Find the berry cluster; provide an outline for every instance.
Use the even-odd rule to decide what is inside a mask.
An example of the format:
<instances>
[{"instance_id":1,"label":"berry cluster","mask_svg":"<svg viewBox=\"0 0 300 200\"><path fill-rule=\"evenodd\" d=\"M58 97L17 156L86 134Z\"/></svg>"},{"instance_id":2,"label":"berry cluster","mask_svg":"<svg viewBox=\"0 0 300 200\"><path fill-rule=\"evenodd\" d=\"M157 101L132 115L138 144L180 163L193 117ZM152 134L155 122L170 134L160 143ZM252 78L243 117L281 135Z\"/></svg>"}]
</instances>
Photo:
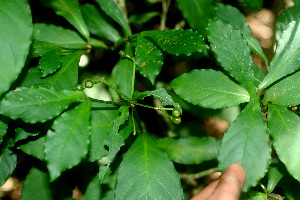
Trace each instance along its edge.
<instances>
[{"instance_id":1,"label":"berry cluster","mask_svg":"<svg viewBox=\"0 0 300 200\"><path fill-rule=\"evenodd\" d=\"M179 109L175 108L172 110L172 114L171 119L173 123L178 124L181 122L181 116L180 118L181 113Z\"/></svg>"}]
</instances>

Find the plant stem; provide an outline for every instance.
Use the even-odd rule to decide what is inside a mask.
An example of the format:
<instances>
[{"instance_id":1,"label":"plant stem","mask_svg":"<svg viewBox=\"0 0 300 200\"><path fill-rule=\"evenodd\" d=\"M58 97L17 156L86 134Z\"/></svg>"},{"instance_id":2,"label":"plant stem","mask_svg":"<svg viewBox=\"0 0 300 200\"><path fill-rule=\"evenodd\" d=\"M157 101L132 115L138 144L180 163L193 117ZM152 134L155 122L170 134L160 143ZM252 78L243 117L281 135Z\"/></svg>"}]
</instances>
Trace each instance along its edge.
<instances>
[{"instance_id":1,"label":"plant stem","mask_svg":"<svg viewBox=\"0 0 300 200\"><path fill-rule=\"evenodd\" d=\"M109 87L116 91L123 99L129 102L131 102L131 99L126 95L116 88L106 81L104 77L99 81L99 83L103 82L105 84ZM96 81L95 83L97 83Z\"/></svg>"},{"instance_id":2,"label":"plant stem","mask_svg":"<svg viewBox=\"0 0 300 200\"><path fill-rule=\"evenodd\" d=\"M167 17L168 10L171 2L171 0L163 0L162 4L162 8L161 23L161 28L159 29L164 30L165 30Z\"/></svg>"},{"instance_id":3,"label":"plant stem","mask_svg":"<svg viewBox=\"0 0 300 200\"><path fill-rule=\"evenodd\" d=\"M180 178L185 179L191 180L192 179L198 179L206 176L219 171L218 167L214 168L213 168L203 171L193 174L185 174L187 173L180 174Z\"/></svg>"}]
</instances>

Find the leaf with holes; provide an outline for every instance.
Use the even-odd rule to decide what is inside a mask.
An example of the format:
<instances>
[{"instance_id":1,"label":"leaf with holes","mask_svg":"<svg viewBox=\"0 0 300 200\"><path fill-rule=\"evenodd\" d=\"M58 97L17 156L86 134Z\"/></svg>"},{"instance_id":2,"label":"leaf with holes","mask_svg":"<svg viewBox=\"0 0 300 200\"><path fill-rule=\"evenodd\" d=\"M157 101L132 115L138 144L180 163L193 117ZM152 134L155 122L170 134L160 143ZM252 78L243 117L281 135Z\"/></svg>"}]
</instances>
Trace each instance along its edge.
<instances>
[{"instance_id":1,"label":"leaf with holes","mask_svg":"<svg viewBox=\"0 0 300 200\"><path fill-rule=\"evenodd\" d=\"M137 44L135 52L135 57L136 69L140 71L141 74L145 77L149 79L153 86L155 83L155 78L159 75L161 68L163 65L163 61L164 59L161 51L148 39L144 37L138 37Z\"/></svg>"},{"instance_id":2,"label":"leaf with holes","mask_svg":"<svg viewBox=\"0 0 300 200\"><path fill-rule=\"evenodd\" d=\"M147 134L143 134L138 136L138 137L126 153L118 171L116 188L115 191L115 199L117 200L121 199L126 200L136 199L137 196L140 199L177 199L175 200L183 199L183 194L179 176L172 163L165 152L160 149L157 143Z\"/></svg>"},{"instance_id":3,"label":"leaf with holes","mask_svg":"<svg viewBox=\"0 0 300 200\"><path fill-rule=\"evenodd\" d=\"M62 172L75 166L87 155L90 139L90 124L89 120L91 107L91 102L85 101L73 109L64 113L53 122L52 130L49 130L47 134L45 146L45 158L50 175L51 182L61 175Z\"/></svg>"},{"instance_id":4,"label":"leaf with holes","mask_svg":"<svg viewBox=\"0 0 300 200\"><path fill-rule=\"evenodd\" d=\"M230 107L250 100L250 96L246 90L233 82L225 75L221 72L212 70L194 70L178 77L171 82L170 85L179 96L190 103L204 107L217 109L221 108Z\"/></svg>"},{"instance_id":5,"label":"leaf with holes","mask_svg":"<svg viewBox=\"0 0 300 200\"><path fill-rule=\"evenodd\" d=\"M130 29L129 26L126 21L120 9L116 3L112 0L96 0L96 1L100 6L104 12L120 25L123 29L126 35L131 35Z\"/></svg>"},{"instance_id":6,"label":"leaf with holes","mask_svg":"<svg viewBox=\"0 0 300 200\"><path fill-rule=\"evenodd\" d=\"M17 155L8 148L3 148L5 149L2 149L0 157L0 186L4 185L7 180L14 170L15 170L17 162Z\"/></svg>"},{"instance_id":7,"label":"leaf with holes","mask_svg":"<svg viewBox=\"0 0 300 200\"><path fill-rule=\"evenodd\" d=\"M218 61L225 70L234 78L238 81L246 88L250 95L255 93L254 77L254 73L252 68L253 62L252 58L250 54L251 52L248 46L246 41L243 37L240 30L235 29L232 25L226 23L220 20L211 20L208 26L208 38L211 45L211 49L215 54Z\"/></svg>"},{"instance_id":8,"label":"leaf with holes","mask_svg":"<svg viewBox=\"0 0 300 200\"><path fill-rule=\"evenodd\" d=\"M269 102L287 107L299 105L300 103L300 71L282 80L271 87L269 88L264 96L263 103L266 104Z\"/></svg>"},{"instance_id":9,"label":"leaf with holes","mask_svg":"<svg viewBox=\"0 0 300 200\"><path fill-rule=\"evenodd\" d=\"M134 99L137 100L143 100L145 97L150 96L154 96L152 97L160 99L163 105L166 106L170 105L174 107L179 109L182 114L182 110L179 104L175 102L174 101L173 99L167 92L164 88L159 88L153 91L137 92L136 90L133 96Z\"/></svg>"},{"instance_id":10,"label":"leaf with holes","mask_svg":"<svg viewBox=\"0 0 300 200\"><path fill-rule=\"evenodd\" d=\"M72 103L76 102L81 99L85 99L85 94L82 92L69 91L65 90L61 91L54 90L53 88L49 89L40 87L38 88L31 87L31 88L22 87L9 92L5 97L0 104L0 113L13 119L17 119L19 118L26 122L30 123L43 122L49 120L58 115L64 110Z\"/></svg>"},{"instance_id":11,"label":"leaf with holes","mask_svg":"<svg viewBox=\"0 0 300 200\"><path fill-rule=\"evenodd\" d=\"M279 158L285 165L289 173L296 179L300 182L300 173L299 168L300 162L299 158L300 154L300 149L299 145L300 139L300 117L296 114L288 110L284 107L274 104L270 104L268 110L268 117L269 129L270 135L274 138L273 145Z\"/></svg>"},{"instance_id":12,"label":"leaf with holes","mask_svg":"<svg viewBox=\"0 0 300 200\"><path fill-rule=\"evenodd\" d=\"M287 27L279 41L276 50L275 54L271 62L271 67L269 72L263 81L259 84L259 89L263 89L267 87L271 84L283 77L294 72L300 68L300 40L298 36L300 33L300 18L296 21L292 21Z\"/></svg>"},{"instance_id":13,"label":"leaf with holes","mask_svg":"<svg viewBox=\"0 0 300 200\"><path fill-rule=\"evenodd\" d=\"M12 1L10 0L2 0L0 3L0 52L1 52L0 57L1 62L0 69L0 77L1 81L0 88L0 96L9 89L11 84L13 83L20 73L26 61L27 56L29 52L31 42L32 32L32 21L31 17L30 8L27 0Z\"/></svg>"},{"instance_id":14,"label":"leaf with holes","mask_svg":"<svg viewBox=\"0 0 300 200\"><path fill-rule=\"evenodd\" d=\"M82 17L80 9L78 0L38 0L41 2L46 6L54 10L56 14L62 16L79 31L85 38L89 39L90 35L87 27Z\"/></svg>"},{"instance_id":15,"label":"leaf with holes","mask_svg":"<svg viewBox=\"0 0 300 200\"><path fill-rule=\"evenodd\" d=\"M174 162L187 165L192 164L201 164L202 162L211 160L217 158L220 142L215 139L216 138L208 137L199 138L197 137L188 137L184 138L161 138L156 141L162 149L167 153L169 158Z\"/></svg>"},{"instance_id":16,"label":"leaf with holes","mask_svg":"<svg viewBox=\"0 0 300 200\"><path fill-rule=\"evenodd\" d=\"M258 97L254 97L242 112L230 126L225 133L222 139L218 157L219 165L219 169L223 171L232 164L236 162L241 164L244 168L246 172L247 176L243 191L247 191L251 186L255 186L258 180L264 177L267 168L270 162L271 156L271 152L269 136L266 131L266 126L263 118L261 114L261 110L259 102Z\"/></svg>"},{"instance_id":17,"label":"leaf with holes","mask_svg":"<svg viewBox=\"0 0 300 200\"><path fill-rule=\"evenodd\" d=\"M147 38L155 44L157 45L163 50L171 54L177 55L178 56L183 54L188 56L192 55L192 53L196 52L200 52L201 53L207 50L209 47L205 44L204 37L200 35L195 31L191 30L168 30L162 31L155 30L151 31L145 31L141 33L141 36L143 36Z\"/></svg>"}]
</instances>

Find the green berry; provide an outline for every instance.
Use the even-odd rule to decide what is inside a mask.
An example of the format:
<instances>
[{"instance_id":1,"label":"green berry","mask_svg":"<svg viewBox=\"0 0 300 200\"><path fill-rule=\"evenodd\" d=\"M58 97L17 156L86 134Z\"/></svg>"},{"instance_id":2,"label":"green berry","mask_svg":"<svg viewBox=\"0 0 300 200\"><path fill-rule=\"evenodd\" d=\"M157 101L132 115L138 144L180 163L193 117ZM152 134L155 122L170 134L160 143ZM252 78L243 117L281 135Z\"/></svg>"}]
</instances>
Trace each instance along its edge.
<instances>
[{"instance_id":1,"label":"green berry","mask_svg":"<svg viewBox=\"0 0 300 200\"><path fill-rule=\"evenodd\" d=\"M175 108L172 110L172 115L176 117L179 117L181 113L179 109Z\"/></svg>"},{"instance_id":2,"label":"green berry","mask_svg":"<svg viewBox=\"0 0 300 200\"><path fill-rule=\"evenodd\" d=\"M173 116L172 118L172 122L175 124L179 124L181 121L181 117L179 117Z\"/></svg>"},{"instance_id":3,"label":"green berry","mask_svg":"<svg viewBox=\"0 0 300 200\"><path fill-rule=\"evenodd\" d=\"M125 51L121 50L119 53L120 57L125 58L127 54L126 53Z\"/></svg>"},{"instance_id":4,"label":"green berry","mask_svg":"<svg viewBox=\"0 0 300 200\"><path fill-rule=\"evenodd\" d=\"M87 80L85 83L85 88L92 88L94 84L94 82L90 80Z\"/></svg>"},{"instance_id":5,"label":"green berry","mask_svg":"<svg viewBox=\"0 0 300 200\"><path fill-rule=\"evenodd\" d=\"M76 84L74 88L74 90L79 91L83 91L83 85L81 84Z\"/></svg>"}]
</instances>

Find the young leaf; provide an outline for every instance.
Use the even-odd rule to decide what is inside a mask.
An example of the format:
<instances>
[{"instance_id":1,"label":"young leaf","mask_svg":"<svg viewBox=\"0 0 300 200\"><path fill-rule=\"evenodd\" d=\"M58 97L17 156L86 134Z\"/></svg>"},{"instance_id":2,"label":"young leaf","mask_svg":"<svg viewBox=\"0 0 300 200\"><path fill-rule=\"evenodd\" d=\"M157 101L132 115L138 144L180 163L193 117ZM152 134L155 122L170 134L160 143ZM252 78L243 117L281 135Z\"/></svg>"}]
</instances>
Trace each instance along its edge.
<instances>
[{"instance_id":1,"label":"young leaf","mask_svg":"<svg viewBox=\"0 0 300 200\"><path fill-rule=\"evenodd\" d=\"M269 72L263 81L259 84L259 89L263 89L265 88L274 82L287 75L294 72L300 68L300 41L298 37L300 34L300 18L296 21L292 21L287 27L279 41L273 60L271 62L271 67Z\"/></svg>"},{"instance_id":2,"label":"young leaf","mask_svg":"<svg viewBox=\"0 0 300 200\"><path fill-rule=\"evenodd\" d=\"M246 172L247 176L243 191L247 191L251 186L255 186L257 183L257 181L263 177L269 164L271 156L271 151L269 137L266 131L266 126L263 118L261 114L261 111L258 99L254 97L242 112L230 126L225 133L223 138L221 142L218 159L219 163L219 168L222 172L230 165L236 162L241 164L244 168Z\"/></svg>"},{"instance_id":3,"label":"young leaf","mask_svg":"<svg viewBox=\"0 0 300 200\"><path fill-rule=\"evenodd\" d=\"M214 16L213 0L207 0L203 1L195 0L177 0L177 2L178 6L184 17L192 28L197 31L201 34L205 36L206 34L206 28L208 23L208 19L210 19Z\"/></svg>"},{"instance_id":4,"label":"young leaf","mask_svg":"<svg viewBox=\"0 0 300 200\"><path fill-rule=\"evenodd\" d=\"M161 150L157 144L147 133L139 136L132 145L125 155L118 171L116 188L115 191L115 200L124 199L122 200L141 199L177 199L175 200L183 199L183 194L178 173L176 171L172 163L169 159L166 153Z\"/></svg>"},{"instance_id":5,"label":"young leaf","mask_svg":"<svg viewBox=\"0 0 300 200\"><path fill-rule=\"evenodd\" d=\"M96 0L97 2L105 13L109 16L120 25L123 29L123 30L127 36L132 34L131 33L129 26L126 21L121 11L114 1L112 0Z\"/></svg>"},{"instance_id":6,"label":"young leaf","mask_svg":"<svg viewBox=\"0 0 300 200\"><path fill-rule=\"evenodd\" d=\"M0 53L1 51L0 58L1 62L0 73L1 84L0 85L0 95L2 94L10 88L10 86L18 76L22 69L25 63L29 50L31 42L32 30L32 21L31 17L30 8L26 0L15 1L7 0L2 0L0 4Z\"/></svg>"},{"instance_id":7,"label":"young leaf","mask_svg":"<svg viewBox=\"0 0 300 200\"><path fill-rule=\"evenodd\" d=\"M104 146L104 142L108 133L111 131L113 124L113 120L117 118L119 116L119 112L117 107L113 105L110 105L102 103L97 103L93 102L92 106L91 115L91 134L89 154L89 161L92 162L99 160L104 156L108 154L108 152L105 148Z\"/></svg>"},{"instance_id":8,"label":"young leaf","mask_svg":"<svg viewBox=\"0 0 300 200\"><path fill-rule=\"evenodd\" d=\"M115 27L112 20L100 9L98 9L93 5L89 4L85 4L80 7L81 9L82 15L90 32L95 35L102 37L109 40L113 42L117 42L121 37L118 31Z\"/></svg>"},{"instance_id":9,"label":"young leaf","mask_svg":"<svg viewBox=\"0 0 300 200\"><path fill-rule=\"evenodd\" d=\"M59 15L63 17L77 29L85 38L89 40L90 35L87 27L83 19L80 11L79 4L78 0L38 0L41 2L46 6L49 7L55 11L57 15Z\"/></svg>"},{"instance_id":10,"label":"young leaf","mask_svg":"<svg viewBox=\"0 0 300 200\"><path fill-rule=\"evenodd\" d=\"M44 41L60 45L61 47L73 49L87 49L87 47L88 43L76 32L69 29L65 29L65 28L53 25L44 24L40 23L38 23L33 25L33 39ZM107 46L104 42L91 38L91 45L100 48L106 49L108 47Z\"/></svg>"},{"instance_id":11,"label":"young leaf","mask_svg":"<svg viewBox=\"0 0 300 200\"><path fill-rule=\"evenodd\" d=\"M208 49L209 48L205 43L203 36L200 35L196 32L192 30L178 30L172 29L174 30L157 31L159 30L146 31L141 33L142 36L149 38L149 40L153 41L153 43L158 45L161 49L171 54L178 56L183 54L189 56L193 53L196 52L200 52L200 53Z\"/></svg>"},{"instance_id":12,"label":"young leaf","mask_svg":"<svg viewBox=\"0 0 300 200\"><path fill-rule=\"evenodd\" d=\"M167 153L169 158L174 162L187 165L192 164L201 164L202 162L211 160L217 158L220 142L215 139L216 138L208 137L199 138L197 137L188 137L182 138L177 139L173 138L161 138L156 141L162 149Z\"/></svg>"},{"instance_id":13,"label":"young leaf","mask_svg":"<svg viewBox=\"0 0 300 200\"><path fill-rule=\"evenodd\" d=\"M283 106L289 107L291 106L295 106L300 104L300 71L284 79L277 83L267 90L262 103L266 104L269 102Z\"/></svg>"},{"instance_id":14,"label":"young leaf","mask_svg":"<svg viewBox=\"0 0 300 200\"><path fill-rule=\"evenodd\" d=\"M223 108L232 106L237 105L244 102L248 102L250 100L250 96L246 90L233 82L225 75L221 72L216 71L212 70L194 70L190 72L185 74L184 74L173 80L170 84L176 93L182 98L190 103L204 107L209 108Z\"/></svg>"},{"instance_id":15,"label":"young leaf","mask_svg":"<svg viewBox=\"0 0 300 200\"><path fill-rule=\"evenodd\" d=\"M299 145L300 139L300 117L296 114L288 110L284 107L274 104L270 104L268 110L268 117L269 129L270 135L274 138L273 145L279 158L285 165L290 174L296 179L300 182L300 173L299 168L300 162L299 158L300 154L300 149Z\"/></svg>"},{"instance_id":16,"label":"young leaf","mask_svg":"<svg viewBox=\"0 0 300 200\"><path fill-rule=\"evenodd\" d=\"M179 109L182 114L182 110L179 104L175 102L174 101L173 99L167 92L164 88L159 88L153 91L138 92L136 91L133 98L136 100L143 100L145 97L150 96L154 96L152 97L160 99L163 105L166 106L170 105L174 107Z\"/></svg>"},{"instance_id":17,"label":"young leaf","mask_svg":"<svg viewBox=\"0 0 300 200\"><path fill-rule=\"evenodd\" d=\"M211 44L211 48L221 65L229 74L243 85L251 95L255 93L254 78L254 73L252 68L253 62L252 58L250 54L251 52L248 46L246 41L243 37L240 30L235 29L232 25L226 23L220 20L214 20L209 22L208 29L208 39Z\"/></svg>"},{"instance_id":18,"label":"young leaf","mask_svg":"<svg viewBox=\"0 0 300 200\"><path fill-rule=\"evenodd\" d=\"M227 5L220 3L216 3L215 10L216 15L215 19L220 19L225 22L228 23L232 24L236 29L240 30L247 42L249 47L251 50L253 52L262 58L268 67L268 60L265 55L258 41L252 34L252 32L248 24L247 24L245 16L235 7L232 6L228 4Z\"/></svg>"},{"instance_id":19,"label":"young leaf","mask_svg":"<svg viewBox=\"0 0 300 200\"><path fill-rule=\"evenodd\" d=\"M59 177L62 172L75 166L87 155L88 151L88 147L90 140L90 125L89 121L91 105L91 102L85 101L72 110L68 111L64 113L58 118L54 122L52 127L53 131L49 130L47 134L45 146L45 158L47 162L47 166L50 173L50 180L52 181Z\"/></svg>"},{"instance_id":20,"label":"young leaf","mask_svg":"<svg viewBox=\"0 0 300 200\"><path fill-rule=\"evenodd\" d=\"M270 168L269 167L268 174L268 180L267 191L269 192L273 192L273 191L275 187L283 176L283 175L279 170L278 168L274 167Z\"/></svg>"},{"instance_id":21,"label":"young leaf","mask_svg":"<svg viewBox=\"0 0 300 200\"><path fill-rule=\"evenodd\" d=\"M138 37L137 44L135 52L135 62L137 66L136 69L140 71L143 76L149 79L153 86L155 83L155 78L159 75L161 68L163 65L164 59L161 51L148 39L144 37Z\"/></svg>"},{"instance_id":22,"label":"young leaf","mask_svg":"<svg viewBox=\"0 0 300 200\"><path fill-rule=\"evenodd\" d=\"M13 119L19 118L26 122L30 123L43 122L49 120L58 115L64 110L72 103L85 98L85 94L83 92L67 91L68 90L60 91L54 90L53 88L49 89L39 87L38 89L33 87L29 88L25 87L21 87L9 92L5 97L0 103L0 113Z\"/></svg>"},{"instance_id":23,"label":"young leaf","mask_svg":"<svg viewBox=\"0 0 300 200\"><path fill-rule=\"evenodd\" d=\"M15 170L17 162L17 155L13 152L7 147L3 149L2 149L0 157L0 186L4 185L7 180L14 170Z\"/></svg>"}]
</instances>

